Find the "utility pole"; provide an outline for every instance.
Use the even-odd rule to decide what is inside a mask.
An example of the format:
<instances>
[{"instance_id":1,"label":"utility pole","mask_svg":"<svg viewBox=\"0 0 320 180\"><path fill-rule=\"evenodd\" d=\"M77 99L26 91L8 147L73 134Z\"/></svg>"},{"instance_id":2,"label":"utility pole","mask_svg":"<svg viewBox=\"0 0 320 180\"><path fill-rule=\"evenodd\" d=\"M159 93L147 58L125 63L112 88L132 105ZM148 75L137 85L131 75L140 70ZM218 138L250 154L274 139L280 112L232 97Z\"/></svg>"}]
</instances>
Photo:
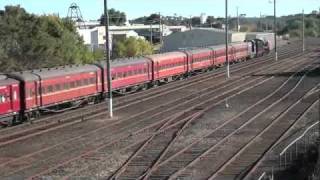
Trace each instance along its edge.
<instances>
[{"instance_id":1,"label":"utility pole","mask_svg":"<svg viewBox=\"0 0 320 180\"><path fill-rule=\"evenodd\" d=\"M319 120L318 129L318 143L320 143L320 95L319 93L318 102L318 117L319 115L318 119L319 117L318 122Z\"/></svg>"},{"instance_id":2,"label":"utility pole","mask_svg":"<svg viewBox=\"0 0 320 180\"><path fill-rule=\"evenodd\" d=\"M277 25L276 16L276 0L274 0L274 34L275 48L275 61L278 61L278 57L277 46L277 30L276 23Z\"/></svg>"},{"instance_id":3,"label":"utility pole","mask_svg":"<svg viewBox=\"0 0 320 180\"><path fill-rule=\"evenodd\" d=\"M160 47L162 44L162 23L161 18L161 14L159 11L159 33Z\"/></svg>"},{"instance_id":4,"label":"utility pole","mask_svg":"<svg viewBox=\"0 0 320 180\"><path fill-rule=\"evenodd\" d=\"M150 23L150 43L153 44L153 34L152 23Z\"/></svg>"},{"instance_id":5,"label":"utility pole","mask_svg":"<svg viewBox=\"0 0 320 180\"><path fill-rule=\"evenodd\" d=\"M239 12L239 8L237 5L237 32L239 32L240 28L240 23Z\"/></svg>"},{"instance_id":6,"label":"utility pole","mask_svg":"<svg viewBox=\"0 0 320 180\"><path fill-rule=\"evenodd\" d=\"M227 79L231 78L230 77L230 65L229 60L228 45L228 0L225 0L225 20L226 18L225 23L225 35L226 51L226 55L227 71Z\"/></svg>"},{"instance_id":7,"label":"utility pole","mask_svg":"<svg viewBox=\"0 0 320 180\"><path fill-rule=\"evenodd\" d=\"M262 18L262 14L260 10L260 27L261 31L263 31Z\"/></svg>"},{"instance_id":8,"label":"utility pole","mask_svg":"<svg viewBox=\"0 0 320 180\"><path fill-rule=\"evenodd\" d=\"M305 19L304 10L303 8L302 15L302 50L304 53L305 49Z\"/></svg>"},{"instance_id":9,"label":"utility pole","mask_svg":"<svg viewBox=\"0 0 320 180\"><path fill-rule=\"evenodd\" d=\"M104 0L104 14L105 18L104 19L105 31L106 47L105 45L106 50L106 54L107 72L107 82L108 96L109 100L108 103L109 117L111 118L113 117L113 113L112 96L112 85L111 74L110 57L109 37L109 18L107 4L107 0Z\"/></svg>"},{"instance_id":10,"label":"utility pole","mask_svg":"<svg viewBox=\"0 0 320 180\"><path fill-rule=\"evenodd\" d=\"M190 26L190 30L192 30L192 15L190 15L190 21L189 19Z\"/></svg>"}]
</instances>

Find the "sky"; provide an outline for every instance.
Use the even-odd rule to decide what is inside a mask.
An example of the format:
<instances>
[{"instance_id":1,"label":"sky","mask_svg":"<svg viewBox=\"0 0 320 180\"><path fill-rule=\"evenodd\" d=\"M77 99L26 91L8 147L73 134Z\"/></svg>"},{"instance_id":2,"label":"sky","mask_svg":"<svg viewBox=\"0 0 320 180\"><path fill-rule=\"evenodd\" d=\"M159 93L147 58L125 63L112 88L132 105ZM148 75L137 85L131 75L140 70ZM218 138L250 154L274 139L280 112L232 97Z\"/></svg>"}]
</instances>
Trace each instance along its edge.
<instances>
[{"instance_id":1,"label":"sky","mask_svg":"<svg viewBox=\"0 0 320 180\"><path fill-rule=\"evenodd\" d=\"M189 17L190 16L198 16L202 13L215 16L215 17L224 16L225 12L225 0L108 0L108 8L114 8L126 13L129 19L150 15L151 13L160 12L164 15L173 15ZM62 18L68 15L68 7L74 2L80 7L84 20L95 20L99 18L103 12L103 0L0 0L0 9L4 9L5 5L20 5L29 12L36 14L59 14ZM261 12L262 15L273 15L273 0L229 0L229 15L234 16L236 15L236 7L239 6L239 14L245 14L249 17L259 17ZM320 0L277 0L277 16L300 13L304 9L307 14L313 10L319 10L320 6Z\"/></svg>"}]
</instances>

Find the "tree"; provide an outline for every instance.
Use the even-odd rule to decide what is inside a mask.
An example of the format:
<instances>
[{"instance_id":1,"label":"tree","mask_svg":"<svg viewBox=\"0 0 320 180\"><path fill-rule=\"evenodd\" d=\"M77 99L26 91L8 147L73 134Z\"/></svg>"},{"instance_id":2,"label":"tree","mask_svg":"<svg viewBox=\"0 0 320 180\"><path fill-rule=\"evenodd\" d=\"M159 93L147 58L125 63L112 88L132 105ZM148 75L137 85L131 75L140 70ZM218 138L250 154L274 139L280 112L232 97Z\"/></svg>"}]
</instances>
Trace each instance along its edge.
<instances>
[{"instance_id":1,"label":"tree","mask_svg":"<svg viewBox=\"0 0 320 180\"><path fill-rule=\"evenodd\" d=\"M208 16L206 22L206 23L210 25L215 23L215 19L214 16Z\"/></svg>"},{"instance_id":2,"label":"tree","mask_svg":"<svg viewBox=\"0 0 320 180\"><path fill-rule=\"evenodd\" d=\"M200 17L192 17L191 22L192 22L192 26L199 26L201 22L201 21Z\"/></svg>"},{"instance_id":3,"label":"tree","mask_svg":"<svg viewBox=\"0 0 320 180\"><path fill-rule=\"evenodd\" d=\"M75 25L66 19L60 19L59 17L52 15L47 15L39 16L27 13L24 9L19 6L7 6L4 11L0 15L0 65L1 63L0 71L5 72L39 68L46 67L52 67L62 65L88 63L93 62L93 56L83 44L83 41L76 31Z\"/></svg>"},{"instance_id":4,"label":"tree","mask_svg":"<svg viewBox=\"0 0 320 180\"><path fill-rule=\"evenodd\" d=\"M115 47L115 51L116 57L120 58L127 57L133 57L137 56L148 55L153 53L153 46L147 41L143 39L138 38L130 37L128 38L123 40L116 43Z\"/></svg>"},{"instance_id":5,"label":"tree","mask_svg":"<svg viewBox=\"0 0 320 180\"><path fill-rule=\"evenodd\" d=\"M121 12L116 10L112 8L108 10L109 17L109 21L110 25L114 25L119 26L124 25L127 20L126 15L124 12ZM105 18L104 13L102 16L101 14L100 23L102 25L104 25Z\"/></svg>"},{"instance_id":6,"label":"tree","mask_svg":"<svg viewBox=\"0 0 320 180\"><path fill-rule=\"evenodd\" d=\"M152 24L159 23L160 16L158 15L160 14L151 14L150 16L146 18L146 22L147 20L146 24Z\"/></svg>"}]
</instances>

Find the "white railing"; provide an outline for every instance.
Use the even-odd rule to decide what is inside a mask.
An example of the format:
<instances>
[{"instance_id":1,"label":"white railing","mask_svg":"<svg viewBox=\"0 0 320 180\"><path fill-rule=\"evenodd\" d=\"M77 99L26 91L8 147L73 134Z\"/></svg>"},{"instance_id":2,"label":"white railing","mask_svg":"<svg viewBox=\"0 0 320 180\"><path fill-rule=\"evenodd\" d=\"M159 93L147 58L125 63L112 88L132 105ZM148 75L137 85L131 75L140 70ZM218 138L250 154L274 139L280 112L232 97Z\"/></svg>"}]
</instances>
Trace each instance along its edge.
<instances>
[{"instance_id":1,"label":"white railing","mask_svg":"<svg viewBox=\"0 0 320 180\"><path fill-rule=\"evenodd\" d=\"M307 147L312 143L320 136L319 127L320 126L319 122L315 122L315 123L308 127L303 133L303 134L298 137L283 149L279 155L279 167L280 171L283 168L287 168L287 165L291 165L291 163L293 159L298 157L299 151L301 149L299 146L300 141L303 141L303 150L304 154L307 150ZM269 177L266 171L262 173L258 179L259 180L266 180L264 179L273 180L274 178L273 173L273 171ZM315 136L316 133L317 131L319 136ZM288 155L289 153L289 157L287 157ZM284 158L284 163L283 161Z\"/></svg>"},{"instance_id":2,"label":"white railing","mask_svg":"<svg viewBox=\"0 0 320 180\"><path fill-rule=\"evenodd\" d=\"M306 152L308 144L309 145L312 140L317 140L315 139L319 136L313 136L318 130L318 128L319 122L316 122L306 129L302 135L297 138L287 146L283 149L283 150L279 155L279 165L280 169L281 169L283 165L285 169L289 163L290 165L292 161L298 157L299 151L299 142L302 141L303 141L303 148L304 152ZM309 135L309 132L313 132L311 133ZM283 161L284 158L284 163Z\"/></svg>"}]
</instances>

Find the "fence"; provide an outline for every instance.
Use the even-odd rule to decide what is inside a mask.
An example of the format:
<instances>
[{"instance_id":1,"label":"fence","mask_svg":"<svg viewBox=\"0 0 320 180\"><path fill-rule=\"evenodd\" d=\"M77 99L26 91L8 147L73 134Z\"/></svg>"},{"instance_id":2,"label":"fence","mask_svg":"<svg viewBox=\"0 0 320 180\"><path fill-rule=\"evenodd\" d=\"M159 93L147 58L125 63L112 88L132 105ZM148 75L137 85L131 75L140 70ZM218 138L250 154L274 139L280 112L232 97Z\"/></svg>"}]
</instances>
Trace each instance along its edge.
<instances>
[{"instance_id":1,"label":"fence","mask_svg":"<svg viewBox=\"0 0 320 180\"><path fill-rule=\"evenodd\" d=\"M302 135L297 138L287 146L284 148L282 152L278 155L279 161L279 171L286 169L286 168L291 166L295 160L297 160L299 154L308 152L307 151L309 146L318 140L318 139L320 135L319 129L320 131L320 126L319 122L316 122L306 129ZM262 173L258 180L274 180L274 176L273 171L274 167L272 167L272 172L266 172L266 171Z\"/></svg>"}]
</instances>

